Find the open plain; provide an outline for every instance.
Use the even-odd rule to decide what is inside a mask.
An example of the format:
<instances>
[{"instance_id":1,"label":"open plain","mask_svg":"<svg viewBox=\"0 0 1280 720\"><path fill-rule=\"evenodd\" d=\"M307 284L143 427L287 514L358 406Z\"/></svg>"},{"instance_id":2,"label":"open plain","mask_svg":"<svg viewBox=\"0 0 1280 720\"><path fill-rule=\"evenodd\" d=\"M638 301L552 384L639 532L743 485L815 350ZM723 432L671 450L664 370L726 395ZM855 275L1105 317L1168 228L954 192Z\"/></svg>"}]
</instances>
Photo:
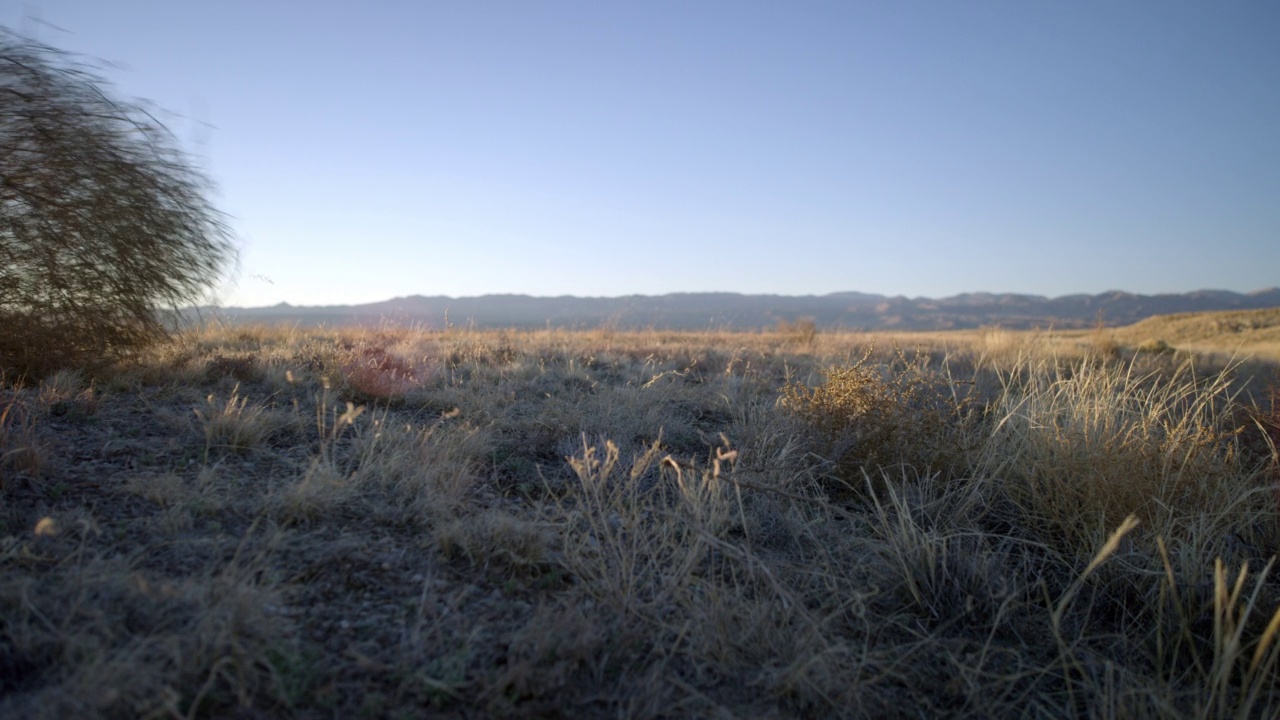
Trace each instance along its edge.
<instances>
[{"instance_id":1,"label":"open plain","mask_svg":"<svg viewBox=\"0 0 1280 720\"><path fill-rule=\"evenodd\" d=\"M204 327L91 374L62 372L33 383L7 377L0 395L0 716L44 718L610 717L1270 718L1280 714L1280 610L1276 376L1275 311L1239 319L1166 319L1128 328L1036 333L999 330L906 335L830 334L799 326L768 333L434 331Z\"/></svg>"}]
</instances>

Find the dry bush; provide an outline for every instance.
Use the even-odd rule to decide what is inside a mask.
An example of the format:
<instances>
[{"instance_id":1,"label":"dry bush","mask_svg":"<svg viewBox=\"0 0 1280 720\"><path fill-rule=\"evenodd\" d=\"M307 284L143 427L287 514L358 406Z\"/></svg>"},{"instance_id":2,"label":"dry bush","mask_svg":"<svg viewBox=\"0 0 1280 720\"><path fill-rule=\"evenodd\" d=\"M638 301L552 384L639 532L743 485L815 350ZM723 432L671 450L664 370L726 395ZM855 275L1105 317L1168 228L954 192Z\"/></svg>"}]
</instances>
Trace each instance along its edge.
<instances>
[{"instance_id":1,"label":"dry bush","mask_svg":"<svg viewBox=\"0 0 1280 720\"><path fill-rule=\"evenodd\" d=\"M1136 353L1161 354L1171 354L1176 352L1176 348L1170 346L1167 342L1162 339L1151 338L1142 342L1134 349Z\"/></svg>"},{"instance_id":2,"label":"dry bush","mask_svg":"<svg viewBox=\"0 0 1280 720\"><path fill-rule=\"evenodd\" d=\"M233 255L227 226L206 198L210 183L177 147L172 134L142 105L112 99L110 86L81 60L0 28L0 250L6 259L0 266L0 368L35 377L63 367L94 365L163 337L166 328L157 310L199 301Z\"/></svg>"},{"instance_id":3,"label":"dry bush","mask_svg":"<svg viewBox=\"0 0 1280 720\"><path fill-rule=\"evenodd\" d=\"M810 451L832 464L830 492L844 496L861 494L866 476L878 478L881 468L911 467L922 472L937 472L949 475L963 473L966 452L972 440L965 429L973 418L965 390L945 374L929 369L920 354L911 359L899 352L895 366L881 366L870 364L870 349L856 363L824 369L825 384L812 388L793 382L783 387L781 405L803 423Z\"/></svg>"},{"instance_id":4,"label":"dry bush","mask_svg":"<svg viewBox=\"0 0 1280 720\"><path fill-rule=\"evenodd\" d=\"M792 342L804 346L811 346L814 342L818 332L815 319L811 317L801 317L791 321L784 319L778 320L777 329L779 333L790 338Z\"/></svg>"},{"instance_id":5,"label":"dry bush","mask_svg":"<svg viewBox=\"0 0 1280 720\"><path fill-rule=\"evenodd\" d=\"M389 346L395 344L396 338L375 334L352 341L340 343L339 347L344 351L337 374L343 384L343 395L358 403L387 402L403 401L405 395L421 387L432 378L432 368L419 368Z\"/></svg>"},{"instance_id":6,"label":"dry bush","mask_svg":"<svg viewBox=\"0 0 1280 720\"><path fill-rule=\"evenodd\" d=\"M1103 311L1099 310L1090 337L1089 349L1092 356L1099 358L1105 361L1116 360L1120 358L1121 352L1121 347L1117 339L1114 329L1108 327L1105 321Z\"/></svg>"},{"instance_id":7,"label":"dry bush","mask_svg":"<svg viewBox=\"0 0 1280 720\"><path fill-rule=\"evenodd\" d=\"M239 382L251 383L261 380L265 374L258 357L253 354L230 356L217 354L207 363L206 378L207 382L215 382L225 377L230 377Z\"/></svg>"}]
</instances>

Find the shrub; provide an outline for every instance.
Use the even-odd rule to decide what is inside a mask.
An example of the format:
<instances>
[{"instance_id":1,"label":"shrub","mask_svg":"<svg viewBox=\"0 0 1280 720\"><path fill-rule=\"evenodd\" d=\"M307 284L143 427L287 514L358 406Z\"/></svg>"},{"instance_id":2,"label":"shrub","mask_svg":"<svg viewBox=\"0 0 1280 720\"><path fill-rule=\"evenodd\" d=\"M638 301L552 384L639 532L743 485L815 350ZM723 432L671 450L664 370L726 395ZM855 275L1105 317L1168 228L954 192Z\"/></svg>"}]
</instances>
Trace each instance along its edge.
<instances>
[{"instance_id":1,"label":"shrub","mask_svg":"<svg viewBox=\"0 0 1280 720\"><path fill-rule=\"evenodd\" d=\"M966 397L951 378L927 368L923 357L906 358L900 351L893 366L883 367L869 364L870 350L856 364L824 369L825 383L812 389L792 382L783 388L781 404L805 426L808 449L834 466L830 476L835 495L861 492L867 477L881 478L880 470L908 466L922 473L937 472L950 476L964 471L964 455L969 445L967 421L973 418Z\"/></svg>"},{"instance_id":2,"label":"shrub","mask_svg":"<svg viewBox=\"0 0 1280 720\"><path fill-rule=\"evenodd\" d=\"M800 317L793 321L782 319L778 320L778 332L789 337L798 344L808 346L813 344L816 338L817 332L816 320L812 317Z\"/></svg>"},{"instance_id":3,"label":"shrub","mask_svg":"<svg viewBox=\"0 0 1280 720\"><path fill-rule=\"evenodd\" d=\"M1177 351L1165 341L1161 339L1148 339L1137 346L1135 350L1139 353L1158 354L1171 354Z\"/></svg>"},{"instance_id":4,"label":"shrub","mask_svg":"<svg viewBox=\"0 0 1280 720\"><path fill-rule=\"evenodd\" d=\"M0 366L19 374L40 376L59 368L92 366L164 336L166 328L158 310L199 301L234 255L227 226L205 197L212 185L176 146L172 133L141 105L113 100L108 84L75 57L0 29L0 255Z\"/></svg>"}]
</instances>

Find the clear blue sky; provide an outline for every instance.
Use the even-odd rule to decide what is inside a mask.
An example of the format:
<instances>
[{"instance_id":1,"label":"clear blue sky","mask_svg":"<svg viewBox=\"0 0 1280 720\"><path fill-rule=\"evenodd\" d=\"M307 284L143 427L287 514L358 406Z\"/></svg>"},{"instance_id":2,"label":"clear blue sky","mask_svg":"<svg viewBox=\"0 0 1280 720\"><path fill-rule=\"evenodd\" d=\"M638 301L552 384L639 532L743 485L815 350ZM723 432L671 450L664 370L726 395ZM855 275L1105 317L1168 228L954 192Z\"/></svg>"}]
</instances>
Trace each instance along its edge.
<instances>
[{"instance_id":1,"label":"clear blue sky","mask_svg":"<svg viewBox=\"0 0 1280 720\"><path fill-rule=\"evenodd\" d=\"M1180 292L1209 287L1245 291L1280 284L1280 2L1085 1L669 2L355 2L0 0L0 22L51 44L119 64L109 75L122 95L145 98L184 116L171 126L219 185L218 205L230 215L242 249L239 277L222 290L223 303L245 305L367 302L412 294L624 295L690 291L809 294L848 290L934 297L978 290L1056 295L1099 291Z\"/></svg>"}]
</instances>

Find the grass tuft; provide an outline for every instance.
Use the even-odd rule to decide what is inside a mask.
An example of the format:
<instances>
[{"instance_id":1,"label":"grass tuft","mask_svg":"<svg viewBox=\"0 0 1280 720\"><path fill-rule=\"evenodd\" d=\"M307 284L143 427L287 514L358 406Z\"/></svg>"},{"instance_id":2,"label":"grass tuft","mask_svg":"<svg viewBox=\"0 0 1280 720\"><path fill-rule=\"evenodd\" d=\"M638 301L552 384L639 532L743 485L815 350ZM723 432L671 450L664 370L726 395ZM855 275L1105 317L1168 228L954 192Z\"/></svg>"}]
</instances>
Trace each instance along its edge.
<instances>
[{"instance_id":1,"label":"grass tuft","mask_svg":"<svg viewBox=\"0 0 1280 720\"><path fill-rule=\"evenodd\" d=\"M252 449L272 434L282 424L266 405L258 404L250 405L247 397L240 395L240 386L237 382L225 401L219 401L213 393L207 397L203 407L194 411L203 428L204 434L209 447L240 451Z\"/></svg>"}]
</instances>

